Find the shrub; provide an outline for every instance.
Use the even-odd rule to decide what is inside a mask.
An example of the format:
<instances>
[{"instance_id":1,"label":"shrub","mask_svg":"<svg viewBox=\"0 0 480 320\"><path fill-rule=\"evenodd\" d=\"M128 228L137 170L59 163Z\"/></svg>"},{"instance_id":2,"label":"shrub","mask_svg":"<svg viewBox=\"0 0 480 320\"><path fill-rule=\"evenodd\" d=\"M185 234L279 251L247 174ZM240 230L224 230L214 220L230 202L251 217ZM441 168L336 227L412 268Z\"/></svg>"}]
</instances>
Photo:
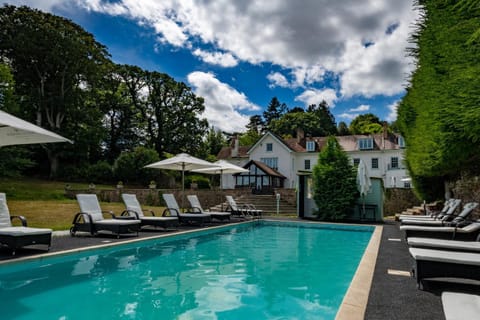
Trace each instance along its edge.
<instances>
[{"instance_id":1,"label":"shrub","mask_svg":"<svg viewBox=\"0 0 480 320\"><path fill-rule=\"evenodd\" d=\"M136 147L133 151L127 152L122 152L119 157L115 160L114 167L114 173L117 180L121 180L130 184L135 183L147 186L151 180L158 180L161 175L160 171L156 169L150 169L144 168L144 166L160 160L158 153L153 149L142 147Z\"/></svg>"},{"instance_id":2,"label":"shrub","mask_svg":"<svg viewBox=\"0 0 480 320\"><path fill-rule=\"evenodd\" d=\"M185 176L185 189L191 188L190 187L193 182L197 184L197 188L200 189L210 189L210 181L207 177L200 175L188 175L190 176Z\"/></svg>"},{"instance_id":3,"label":"shrub","mask_svg":"<svg viewBox=\"0 0 480 320\"><path fill-rule=\"evenodd\" d=\"M317 215L318 219L325 220L337 220L345 218L350 208L352 208L359 194L356 185L356 172L349 159L346 153L342 150L335 137L329 137L327 141L326 145L319 155L318 162L313 169L313 197L318 208Z\"/></svg>"},{"instance_id":4,"label":"shrub","mask_svg":"<svg viewBox=\"0 0 480 320\"><path fill-rule=\"evenodd\" d=\"M87 181L90 181L96 183L105 183L114 181L113 173L113 169L111 165L106 161L98 161L98 162L94 164L87 167L85 171L86 171L85 179L86 177Z\"/></svg>"}]
</instances>

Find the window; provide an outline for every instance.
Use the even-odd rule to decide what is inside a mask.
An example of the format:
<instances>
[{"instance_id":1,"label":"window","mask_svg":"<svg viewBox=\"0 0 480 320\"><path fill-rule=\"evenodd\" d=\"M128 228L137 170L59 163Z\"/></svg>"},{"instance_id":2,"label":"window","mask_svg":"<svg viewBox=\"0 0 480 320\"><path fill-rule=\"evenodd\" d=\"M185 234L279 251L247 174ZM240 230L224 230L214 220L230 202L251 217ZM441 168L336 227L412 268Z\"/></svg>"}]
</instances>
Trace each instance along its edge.
<instances>
[{"instance_id":1,"label":"window","mask_svg":"<svg viewBox=\"0 0 480 320\"><path fill-rule=\"evenodd\" d=\"M398 169L399 167L399 161L398 157L391 157L391 168L394 169Z\"/></svg>"},{"instance_id":2,"label":"window","mask_svg":"<svg viewBox=\"0 0 480 320\"><path fill-rule=\"evenodd\" d=\"M371 161L371 168L374 169L378 169L379 167L378 162L378 158L372 158Z\"/></svg>"},{"instance_id":3,"label":"window","mask_svg":"<svg viewBox=\"0 0 480 320\"><path fill-rule=\"evenodd\" d=\"M310 170L311 168L311 163L309 159L305 159L307 160L304 160L304 169L306 170Z\"/></svg>"},{"instance_id":4,"label":"window","mask_svg":"<svg viewBox=\"0 0 480 320\"><path fill-rule=\"evenodd\" d=\"M266 146L266 151L268 152L272 152L273 150L273 144L271 143L267 143Z\"/></svg>"},{"instance_id":5,"label":"window","mask_svg":"<svg viewBox=\"0 0 480 320\"><path fill-rule=\"evenodd\" d=\"M404 188L411 188L411 183L408 181L404 181Z\"/></svg>"},{"instance_id":6,"label":"window","mask_svg":"<svg viewBox=\"0 0 480 320\"><path fill-rule=\"evenodd\" d=\"M363 138L358 140L358 146L360 150L369 150L373 149L373 139L371 138Z\"/></svg>"},{"instance_id":7,"label":"window","mask_svg":"<svg viewBox=\"0 0 480 320\"><path fill-rule=\"evenodd\" d=\"M310 152L313 151L315 151L315 141L307 141L306 144L306 150Z\"/></svg>"},{"instance_id":8,"label":"window","mask_svg":"<svg viewBox=\"0 0 480 320\"><path fill-rule=\"evenodd\" d=\"M403 137L401 136L399 136L398 139L398 144L400 148L405 148L405 141Z\"/></svg>"},{"instance_id":9,"label":"window","mask_svg":"<svg viewBox=\"0 0 480 320\"><path fill-rule=\"evenodd\" d=\"M353 164L354 166L358 166L360 162L360 159L358 158L354 158L353 160Z\"/></svg>"},{"instance_id":10,"label":"window","mask_svg":"<svg viewBox=\"0 0 480 320\"><path fill-rule=\"evenodd\" d=\"M264 163L271 168L275 170L278 170L278 158L274 157L276 158L261 158L260 161Z\"/></svg>"}]
</instances>

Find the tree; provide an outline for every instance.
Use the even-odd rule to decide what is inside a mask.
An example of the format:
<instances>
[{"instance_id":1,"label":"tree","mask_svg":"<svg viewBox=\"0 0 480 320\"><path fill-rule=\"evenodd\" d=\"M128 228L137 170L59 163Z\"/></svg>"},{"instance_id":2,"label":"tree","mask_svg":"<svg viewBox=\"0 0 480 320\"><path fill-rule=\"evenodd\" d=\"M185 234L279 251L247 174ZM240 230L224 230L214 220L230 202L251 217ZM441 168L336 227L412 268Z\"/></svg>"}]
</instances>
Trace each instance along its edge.
<instances>
[{"instance_id":1,"label":"tree","mask_svg":"<svg viewBox=\"0 0 480 320\"><path fill-rule=\"evenodd\" d=\"M247 129L247 131L251 131L257 133L257 134L261 134L264 130L265 126L265 123L260 115L255 115L250 117L249 122L246 127Z\"/></svg>"},{"instance_id":2,"label":"tree","mask_svg":"<svg viewBox=\"0 0 480 320\"><path fill-rule=\"evenodd\" d=\"M277 97L273 97L266 109L263 113L264 123L266 128L269 129L270 125L273 120L277 120L286 113L287 109L287 107L285 103L280 103L280 102Z\"/></svg>"},{"instance_id":3,"label":"tree","mask_svg":"<svg viewBox=\"0 0 480 320\"><path fill-rule=\"evenodd\" d=\"M331 136L327 140L326 145L319 154L318 161L313 170L313 197L318 208L317 217L322 220L337 220L342 219L348 214L348 210L353 206L358 196L358 192L356 186L356 173L354 168L351 164L347 154L342 149L335 137Z\"/></svg>"},{"instance_id":4,"label":"tree","mask_svg":"<svg viewBox=\"0 0 480 320\"><path fill-rule=\"evenodd\" d=\"M333 114L331 114L330 109L326 101L324 99L318 106L313 104L308 107L307 112L312 112L317 120L318 118L318 127L321 132L320 136L325 136L338 134L337 133L336 123Z\"/></svg>"},{"instance_id":5,"label":"tree","mask_svg":"<svg viewBox=\"0 0 480 320\"><path fill-rule=\"evenodd\" d=\"M417 192L426 200L442 199L444 195L439 191L434 197L430 192L428 184L423 181L453 181L462 173L479 174L478 162L480 158L480 102L478 92L480 85L480 62L478 58L480 51L480 27L478 22L480 17L480 8L477 1L465 0L453 1L423 0L418 2L425 17L418 24L415 34L411 38L414 45L409 53L416 59L417 67L409 82L406 94L399 105L397 124L407 144L406 159Z\"/></svg>"},{"instance_id":6,"label":"tree","mask_svg":"<svg viewBox=\"0 0 480 320\"><path fill-rule=\"evenodd\" d=\"M15 91L15 82L9 66L4 63L0 63L0 109L3 110L15 113L17 111L18 107L16 100Z\"/></svg>"},{"instance_id":7,"label":"tree","mask_svg":"<svg viewBox=\"0 0 480 320\"><path fill-rule=\"evenodd\" d=\"M382 123L379 118L375 115L371 113L359 115L355 118L354 118L350 124L349 129L350 133L355 135L364 134L369 134L382 132L383 128Z\"/></svg>"},{"instance_id":8,"label":"tree","mask_svg":"<svg viewBox=\"0 0 480 320\"><path fill-rule=\"evenodd\" d=\"M342 121L338 124L337 131L339 136L343 136L350 135L350 132L346 123Z\"/></svg>"},{"instance_id":9,"label":"tree","mask_svg":"<svg viewBox=\"0 0 480 320\"><path fill-rule=\"evenodd\" d=\"M227 145L227 141L224 135L221 130L215 130L215 128L211 127L207 134L199 155L200 156L205 159L210 158L216 159L216 156L220 151L223 147Z\"/></svg>"},{"instance_id":10,"label":"tree","mask_svg":"<svg viewBox=\"0 0 480 320\"><path fill-rule=\"evenodd\" d=\"M0 55L8 60L11 64L16 84L16 92L21 98L24 118L50 130L71 138L75 132L77 111L84 108L85 93L93 88L101 75L101 66L109 61L107 52L104 46L95 41L94 37L77 25L66 19L26 7L3 6L0 10L0 23L2 27L0 34ZM65 146L60 146L53 144L49 144L44 147L47 152L52 178L56 175L59 157Z\"/></svg>"}]
</instances>

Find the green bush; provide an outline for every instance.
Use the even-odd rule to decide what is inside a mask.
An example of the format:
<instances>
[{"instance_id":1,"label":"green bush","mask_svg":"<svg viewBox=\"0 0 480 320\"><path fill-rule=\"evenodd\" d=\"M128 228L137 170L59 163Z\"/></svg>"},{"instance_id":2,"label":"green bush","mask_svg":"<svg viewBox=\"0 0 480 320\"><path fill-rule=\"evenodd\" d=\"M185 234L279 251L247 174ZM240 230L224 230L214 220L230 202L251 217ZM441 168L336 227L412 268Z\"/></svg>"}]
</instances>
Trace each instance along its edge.
<instances>
[{"instance_id":1,"label":"green bush","mask_svg":"<svg viewBox=\"0 0 480 320\"><path fill-rule=\"evenodd\" d=\"M317 215L318 219L323 220L339 220L345 218L349 211L353 206L359 194L356 185L356 172L347 155L341 148L336 139L332 136L328 138L325 148L319 154L318 162L313 169L313 197L318 208Z\"/></svg>"},{"instance_id":2,"label":"green bush","mask_svg":"<svg viewBox=\"0 0 480 320\"><path fill-rule=\"evenodd\" d=\"M185 177L185 188L188 189L190 188L192 183L196 183L198 189L210 189L211 187L209 178L206 177L201 175L190 175Z\"/></svg>"},{"instance_id":3,"label":"green bush","mask_svg":"<svg viewBox=\"0 0 480 320\"><path fill-rule=\"evenodd\" d=\"M116 180L120 180L125 183L134 184L136 183L144 186L148 186L151 180L157 181L161 175L161 170L144 168L144 166L160 160L158 153L153 149L142 147L138 147L130 152L122 152L119 157L115 160L114 167L114 173Z\"/></svg>"},{"instance_id":4,"label":"green bush","mask_svg":"<svg viewBox=\"0 0 480 320\"><path fill-rule=\"evenodd\" d=\"M113 173L113 169L111 165L106 161L100 161L96 163L87 167L86 172L85 178L87 178L87 181L95 183L106 183L114 181Z\"/></svg>"}]
</instances>

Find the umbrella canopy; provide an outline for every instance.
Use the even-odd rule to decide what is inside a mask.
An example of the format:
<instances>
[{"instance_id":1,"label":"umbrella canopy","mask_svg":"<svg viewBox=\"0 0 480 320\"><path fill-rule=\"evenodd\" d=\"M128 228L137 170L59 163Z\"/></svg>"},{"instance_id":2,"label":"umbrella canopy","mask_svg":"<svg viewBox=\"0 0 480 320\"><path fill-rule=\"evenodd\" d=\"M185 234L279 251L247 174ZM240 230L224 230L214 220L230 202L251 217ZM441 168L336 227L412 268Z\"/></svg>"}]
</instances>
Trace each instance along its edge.
<instances>
[{"instance_id":1,"label":"umbrella canopy","mask_svg":"<svg viewBox=\"0 0 480 320\"><path fill-rule=\"evenodd\" d=\"M369 176L367 167L364 161L360 160L357 170L357 186L361 196L365 196L367 194L370 189L371 185L371 181Z\"/></svg>"},{"instance_id":2,"label":"umbrella canopy","mask_svg":"<svg viewBox=\"0 0 480 320\"><path fill-rule=\"evenodd\" d=\"M184 175L185 171L190 171L195 169L210 168L217 168L219 167L210 162L197 158L185 153L181 153L173 157L150 164L144 167L149 168L159 169L176 170L182 172L182 207L184 200Z\"/></svg>"},{"instance_id":3,"label":"umbrella canopy","mask_svg":"<svg viewBox=\"0 0 480 320\"><path fill-rule=\"evenodd\" d=\"M192 170L192 171L200 173L213 174L220 174L220 185L221 189L223 187L222 182L222 178L223 174L231 174L244 172L248 172L249 170L233 164L227 161L223 160L219 160L213 163L213 164L219 166L216 168L208 168L198 169Z\"/></svg>"},{"instance_id":4,"label":"umbrella canopy","mask_svg":"<svg viewBox=\"0 0 480 320\"><path fill-rule=\"evenodd\" d=\"M4 146L26 144L46 143L63 142L68 142L72 143L72 141L52 132L16 117L13 116L3 111L0 111L0 147Z\"/></svg>"}]
</instances>

